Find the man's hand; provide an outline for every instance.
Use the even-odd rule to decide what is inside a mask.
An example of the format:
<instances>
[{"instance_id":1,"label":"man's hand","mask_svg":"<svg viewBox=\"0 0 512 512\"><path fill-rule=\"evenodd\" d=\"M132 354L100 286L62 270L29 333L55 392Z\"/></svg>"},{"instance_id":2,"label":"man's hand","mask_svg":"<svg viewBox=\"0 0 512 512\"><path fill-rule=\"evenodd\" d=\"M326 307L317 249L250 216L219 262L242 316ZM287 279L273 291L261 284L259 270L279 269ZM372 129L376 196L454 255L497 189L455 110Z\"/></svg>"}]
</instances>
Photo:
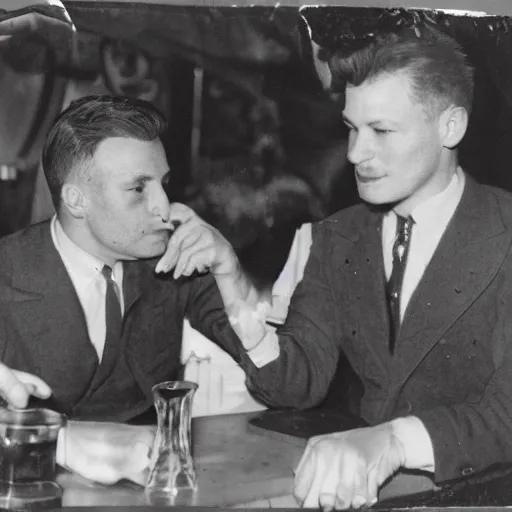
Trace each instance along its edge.
<instances>
[{"instance_id":1,"label":"man's hand","mask_svg":"<svg viewBox=\"0 0 512 512\"><path fill-rule=\"evenodd\" d=\"M37 376L24 372L11 369L2 363L0 363L0 396L11 406L15 408L26 408L30 397L32 395L42 399L48 399L52 392L49 386Z\"/></svg>"},{"instance_id":2,"label":"man's hand","mask_svg":"<svg viewBox=\"0 0 512 512\"><path fill-rule=\"evenodd\" d=\"M57 463L63 467L86 478L96 482L108 485L113 484L123 479L127 479L141 485L145 485L148 477L150 454L154 439L155 427L151 426L135 426L116 423L100 422L84 422L70 421L67 425L59 434L57 454Z\"/></svg>"},{"instance_id":3,"label":"man's hand","mask_svg":"<svg viewBox=\"0 0 512 512\"><path fill-rule=\"evenodd\" d=\"M173 203L170 208L169 222L177 226L170 238L167 249L156 266L156 272L168 272L174 268L174 279L183 276L189 276L195 271L202 273L209 270L217 276L235 274L239 271L238 259L232 247L219 231L198 217L193 210L183 204Z\"/></svg>"},{"instance_id":4,"label":"man's hand","mask_svg":"<svg viewBox=\"0 0 512 512\"><path fill-rule=\"evenodd\" d=\"M305 507L312 508L321 507L325 510L355 508L373 505L377 500L379 487L404 464L403 446L394 434L391 423L385 423L377 426L313 437L309 441L296 472L294 493L299 502Z\"/></svg>"}]
</instances>

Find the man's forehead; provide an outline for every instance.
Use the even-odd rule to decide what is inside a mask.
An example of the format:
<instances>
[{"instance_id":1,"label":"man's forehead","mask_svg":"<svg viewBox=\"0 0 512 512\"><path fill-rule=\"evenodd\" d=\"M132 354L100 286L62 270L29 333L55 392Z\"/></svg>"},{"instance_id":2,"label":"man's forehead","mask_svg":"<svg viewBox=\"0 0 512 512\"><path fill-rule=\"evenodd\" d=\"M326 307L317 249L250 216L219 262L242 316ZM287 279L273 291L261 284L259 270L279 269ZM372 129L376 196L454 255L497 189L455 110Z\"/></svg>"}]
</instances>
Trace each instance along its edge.
<instances>
[{"instance_id":1,"label":"man's forehead","mask_svg":"<svg viewBox=\"0 0 512 512\"><path fill-rule=\"evenodd\" d=\"M97 160L103 160L107 163L110 162L115 163L122 161L128 164L146 160L153 161L166 160L165 151L160 140L156 139L149 141L141 140L129 137L110 137L102 140L97 146L93 156Z\"/></svg>"},{"instance_id":2,"label":"man's forehead","mask_svg":"<svg viewBox=\"0 0 512 512\"><path fill-rule=\"evenodd\" d=\"M344 115L350 118L350 116L363 116L364 118L391 119L400 116L401 112L406 109L414 109L419 107L412 99L410 82L407 76L401 72L397 75L386 74L364 82L359 86L349 85L346 87Z\"/></svg>"},{"instance_id":3,"label":"man's forehead","mask_svg":"<svg viewBox=\"0 0 512 512\"><path fill-rule=\"evenodd\" d=\"M98 146L93 156L93 165L96 170L117 180L136 180L147 181L153 179L160 179L169 170L165 152L159 139L151 141L143 141L133 138L111 137L103 140Z\"/></svg>"}]
</instances>

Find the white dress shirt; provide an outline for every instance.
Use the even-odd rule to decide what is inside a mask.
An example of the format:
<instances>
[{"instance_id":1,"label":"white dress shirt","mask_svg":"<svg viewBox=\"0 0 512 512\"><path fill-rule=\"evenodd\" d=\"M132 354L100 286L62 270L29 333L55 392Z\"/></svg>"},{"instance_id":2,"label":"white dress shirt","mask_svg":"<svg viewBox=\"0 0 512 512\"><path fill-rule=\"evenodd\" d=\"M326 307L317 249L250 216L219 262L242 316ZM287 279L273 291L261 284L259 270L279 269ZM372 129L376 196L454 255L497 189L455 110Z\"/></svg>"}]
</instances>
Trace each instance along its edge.
<instances>
[{"instance_id":1,"label":"white dress shirt","mask_svg":"<svg viewBox=\"0 0 512 512\"><path fill-rule=\"evenodd\" d=\"M73 284L84 313L90 340L96 351L100 362L103 355L106 333L105 305L107 284L101 272L105 263L80 248L66 235L58 219L54 216L51 222L51 234L53 242L61 258ZM123 278L123 267L122 262L117 262L113 268L112 276L120 291L122 290ZM124 300L120 292L121 311L124 312Z\"/></svg>"},{"instance_id":2,"label":"white dress shirt","mask_svg":"<svg viewBox=\"0 0 512 512\"><path fill-rule=\"evenodd\" d=\"M406 308L432 257L446 228L454 213L461 199L465 182L465 176L461 169L459 168L446 188L438 194L428 199L416 207L411 213L414 223L412 227L411 238L400 298L400 316L403 321ZM384 265L387 280L389 280L392 270L392 249L396 236L397 215L392 210L383 217L382 232L382 241Z\"/></svg>"}]
</instances>

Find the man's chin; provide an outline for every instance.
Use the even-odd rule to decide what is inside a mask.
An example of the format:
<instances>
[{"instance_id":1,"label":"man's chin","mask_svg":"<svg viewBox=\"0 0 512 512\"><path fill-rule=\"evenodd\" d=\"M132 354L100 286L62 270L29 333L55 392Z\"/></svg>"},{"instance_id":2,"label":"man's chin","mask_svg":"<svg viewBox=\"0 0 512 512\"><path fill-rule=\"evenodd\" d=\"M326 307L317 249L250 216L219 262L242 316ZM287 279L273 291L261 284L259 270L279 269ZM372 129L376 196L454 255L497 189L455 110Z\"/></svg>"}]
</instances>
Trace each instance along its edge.
<instances>
[{"instance_id":1,"label":"man's chin","mask_svg":"<svg viewBox=\"0 0 512 512\"><path fill-rule=\"evenodd\" d=\"M147 247L140 248L132 253L128 259L135 260L149 260L161 257L165 252L167 245L166 243L157 243Z\"/></svg>"},{"instance_id":2,"label":"man's chin","mask_svg":"<svg viewBox=\"0 0 512 512\"><path fill-rule=\"evenodd\" d=\"M391 204L397 201L396 194L380 189L376 187L358 187L359 196L364 202L375 205L375 206Z\"/></svg>"}]
</instances>

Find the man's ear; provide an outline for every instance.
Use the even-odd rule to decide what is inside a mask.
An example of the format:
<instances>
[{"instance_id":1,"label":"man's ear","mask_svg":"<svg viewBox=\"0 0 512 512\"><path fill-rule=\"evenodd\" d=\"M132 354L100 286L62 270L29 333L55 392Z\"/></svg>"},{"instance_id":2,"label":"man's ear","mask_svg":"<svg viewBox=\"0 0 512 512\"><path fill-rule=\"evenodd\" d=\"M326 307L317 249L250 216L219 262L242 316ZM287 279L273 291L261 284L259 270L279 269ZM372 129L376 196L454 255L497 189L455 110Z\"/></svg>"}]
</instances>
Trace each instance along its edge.
<instances>
[{"instance_id":1,"label":"man's ear","mask_svg":"<svg viewBox=\"0 0 512 512\"><path fill-rule=\"evenodd\" d=\"M62 188L61 195L61 199L62 203L67 209L72 216L76 218L83 218L86 212L87 200L83 192L77 185L73 184L64 184Z\"/></svg>"},{"instance_id":2,"label":"man's ear","mask_svg":"<svg viewBox=\"0 0 512 512\"><path fill-rule=\"evenodd\" d=\"M449 149L452 149L458 145L464 136L466 132L469 120L468 112L464 107L452 105L443 111L440 117L440 133L443 144L443 146Z\"/></svg>"}]
</instances>

